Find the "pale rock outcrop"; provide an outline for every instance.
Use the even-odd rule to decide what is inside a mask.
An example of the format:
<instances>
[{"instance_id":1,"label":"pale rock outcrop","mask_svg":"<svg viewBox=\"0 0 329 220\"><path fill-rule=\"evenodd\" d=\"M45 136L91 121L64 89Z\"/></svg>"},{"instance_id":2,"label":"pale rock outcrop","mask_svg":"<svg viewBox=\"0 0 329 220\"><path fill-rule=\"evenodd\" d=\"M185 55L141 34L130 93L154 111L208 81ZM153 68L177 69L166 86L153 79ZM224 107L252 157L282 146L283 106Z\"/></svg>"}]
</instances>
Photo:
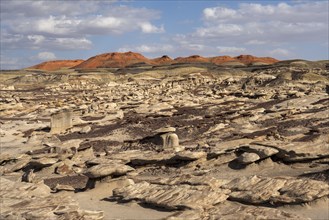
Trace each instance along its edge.
<instances>
[{"instance_id":1,"label":"pale rock outcrop","mask_svg":"<svg viewBox=\"0 0 329 220\"><path fill-rule=\"evenodd\" d=\"M225 201L228 197L230 190L217 188L218 189L213 189L208 186L204 186L179 185L162 185L152 184L145 182L141 182L136 184L116 189L112 192L115 197L119 197L125 200L138 200L142 202L151 204L165 208L170 209L177 209L188 208L193 209L208 208L214 205Z\"/></svg>"},{"instance_id":2,"label":"pale rock outcrop","mask_svg":"<svg viewBox=\"0 0 329 220\"><path fill-rule=\"evenodd\" d=\"M62 133L66 131L68 129L72 127L72 118L73 114L72 111L68 110L65 109L56 113L51 116L51 133L54 134Z\"/></svg>"},{"instance_id":3,"label":"pale rock outcrop","mask_svg":"<svg viewBox=\"0 0 329 220\"><path fill-rule=\"evenodd\" d=\"M135 170L131 167L123 164L112 163L108 163L106 164L102 164L96 165L88 169L87 170L85 174L87 176L91 178L96 178L108 176L113 175L118 176L126 174L126 173Z\"/></svg>"},{"instance_id":4,"label":"pale rock outcrop","mask_svg":"<svg viewBox=\"0 0 329 220\"><path fill-rule=\"evenodd\" d=\"M232 180L231 182L223 186L223 188L229 189L232 191L229 196L231 200L240 201L252 204L256 204L269 203L276 204L303 203L310 202L315 200L329 195L329 185L324 182L306 179L297 179L289 177L275 177L275 178L256 176L249 176L247 177L243 177Z\"/></svg>"},{"instance_id":5,"label":"pale rock outcrop","mask_svg":"<svg viewBox=\"0 0 329 220\"><path fill-rule=\"evenodd\" d=\"M238 162L242 164L249 164L254 162L260 159L259 155L255 153L250 153L244 152L246 153L241 154L237 159Z\"/></svg>"},{"instance_id":6,"label":"pale rock outcrop","mask_svg":"<svg viewBox=\"0 0 329 220\"><path fill-rule=\"evenodd\" d=\"M0 176L1 187L0 196L1 203L0 218L9 220L14 219L84 219L99 220L103 219L103 211L87 211L80 209L78 203L68 196L59 196L50 194L50 188L45 185L46 184L40 183L36 184L32 183L14 182Z\"/></svg>"}]
</instances>

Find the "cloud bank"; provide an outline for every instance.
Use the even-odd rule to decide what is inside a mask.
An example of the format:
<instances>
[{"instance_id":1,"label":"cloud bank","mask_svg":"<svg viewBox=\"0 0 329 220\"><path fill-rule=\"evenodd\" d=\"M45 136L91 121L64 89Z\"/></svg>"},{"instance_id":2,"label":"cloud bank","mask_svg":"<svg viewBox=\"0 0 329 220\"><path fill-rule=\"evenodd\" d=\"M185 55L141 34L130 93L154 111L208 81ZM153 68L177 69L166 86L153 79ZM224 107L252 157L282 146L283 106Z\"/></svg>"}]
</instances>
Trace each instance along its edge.
<instances>
[{"instance_id":1,"label":"cloud bank","mask_svg":"<svg viewBox=\"0 0 329 220\"><path fill-rule=\"evenodd\" d=\"M121 6L113 5L111 1L16 1L12 0L5 3L1 4L1 19L2 27L1 34L2 46L6 49L22 48L31 49L41 49L72 50L91 49L93 43L89 36L112 35L118 35L134 31L138 31L146 34L161 33L165 32L164 26L157 26L151 23L154 20L160 18L160 12L151 9L141 8L134 8L126 6Z\"/></svg>"}]
</instances>

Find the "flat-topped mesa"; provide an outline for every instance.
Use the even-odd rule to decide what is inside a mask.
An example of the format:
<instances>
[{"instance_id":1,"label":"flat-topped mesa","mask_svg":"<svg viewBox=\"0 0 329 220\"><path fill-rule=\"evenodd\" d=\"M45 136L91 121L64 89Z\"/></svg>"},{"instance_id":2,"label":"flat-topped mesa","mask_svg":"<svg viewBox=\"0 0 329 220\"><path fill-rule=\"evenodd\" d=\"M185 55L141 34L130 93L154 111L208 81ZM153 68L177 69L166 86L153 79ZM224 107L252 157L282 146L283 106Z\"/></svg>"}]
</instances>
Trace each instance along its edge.
<instances>
[{"instance_id":1,"label":"flat-topped mesa","mask_svg":"<svg viewBox=\"0 0 329 220\"><path fill-rule=\"evenodd\" d=\"M73 126L72 121L72 115L73 115L72 111L65 109L51 115L51 131L49 131L53 134L57 134L65 132L65 131Z\"/></svg>"},{"instance_id":2,"label":"flat-topped mesa","mask_svg":"<svg viewBox=\"0 0 329 220\"><path fill-rule=\"evenodd\" d=\"M60 60L48 61L29 67L25 69L37 69L51 71L59 70L63 69L67 69L75 66L80 64L81 63L85 61L81 59L76 59L78 60Z\"/></svg>"},{"instance_id":3,"label":"flat-topped mesa","mask_svg":"<svg viewBox=\"0 0 329 220\"><path fill-rule=\"evenodd\" d=\"M122 68L132 64L141 63L152 64L152 61L142 55L138 53L130 52L121 53L117 52L113 52L115 53L106 53L95 56L90 58L84 62L74 67L74 69L78 69L107 68Z\"/></svg>"}]
</instances>

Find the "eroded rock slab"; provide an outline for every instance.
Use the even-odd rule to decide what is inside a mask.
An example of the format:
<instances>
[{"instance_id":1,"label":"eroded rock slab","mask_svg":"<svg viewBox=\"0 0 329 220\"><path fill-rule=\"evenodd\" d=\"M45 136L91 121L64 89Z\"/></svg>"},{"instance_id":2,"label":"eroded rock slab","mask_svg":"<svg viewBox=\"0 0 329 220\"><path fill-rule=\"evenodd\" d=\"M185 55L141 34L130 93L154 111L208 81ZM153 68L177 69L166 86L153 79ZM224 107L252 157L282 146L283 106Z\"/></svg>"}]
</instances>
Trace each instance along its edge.
<instances>
[{"instance_id":1,"label":"eroded rock slab","mask_svg":"<svg viewBox=\"0 0 329 220\"><path fill-rule=\"evenodd\" d=\"M296 219L305 220L310 220L310 218L305 218L295 214L283 211L273 208L262 207L250 206L228 203L224 203L216 206L210 209L202 211L198 210L192 210L182 211L175 214L167 218L167 220L173 220L190 219L195 220L222 219L226 220L241 219L266 219L270 220L277 219L283 219L298 220Z\"/></svg>"},{"instance_id":2,"label":"eroded rock slab","mask_svg":"<svg viewBox=\"0 0 329 220\"><path fill-rule=\"evenodd\" d=\"M42 183L37 184L18 182L14 182L0 176L1 188L0 195L1 206L0 215L1 219L9 219L7 220L16 219L89 219L98 220L103 219L103 212L99 211L96 212L81 210L77 202L72 199L71 197L54 195L50 194L50 189Z\"/></svg>"},{"instance_id":3,"label":"eroded rock slab","mask_svg":"<svg viewBox=\"0 0 329 220\"><path fill-rule=\"evenodd\" d=\"M223 188L229 189L232 191L228 197L232 200L239 201L252 204L273 203L271 204L290 204L303 203L310 202L323 197L329 195L329 186L326 182L304 179L297 179L289 177L275 177L275 178L255 176L250 176L234 179L229 183L223 186Z\"/></svg>"},{"instance_id":4,"label":"eroded rock slab","mask_svg":"<svg viewBox=\"0 0 329 220\"><path fill-rule=\"evenodd\" d=\"M96 165L90 168L86 171L85 175L91 178L97 178L104 177L108 176L113 175L117 176L126 174L126 173L135 170L131 167L123 164L113 163L105 163L107 164L102 164Z\"/></svg>"},{"instance_id":5,"label":"eroded rock slab","mask_svg":"<svg viewBox=\"0 0 329 220\"><path fill-rule=\"evenodd\" d=\"M219 189L221 188L213 189L209 186L195 185L197 186L185 185L165 185L151 184L144 181L144 182L139 183L125 187L116 189L113 191L113 195L127 201L132 200L137 200L143 203L147 203L172 210L186 208L194 209L210 207L213 205L220 203L226 200L231 190L225 189Z\"/></svg>"}]
</instances>

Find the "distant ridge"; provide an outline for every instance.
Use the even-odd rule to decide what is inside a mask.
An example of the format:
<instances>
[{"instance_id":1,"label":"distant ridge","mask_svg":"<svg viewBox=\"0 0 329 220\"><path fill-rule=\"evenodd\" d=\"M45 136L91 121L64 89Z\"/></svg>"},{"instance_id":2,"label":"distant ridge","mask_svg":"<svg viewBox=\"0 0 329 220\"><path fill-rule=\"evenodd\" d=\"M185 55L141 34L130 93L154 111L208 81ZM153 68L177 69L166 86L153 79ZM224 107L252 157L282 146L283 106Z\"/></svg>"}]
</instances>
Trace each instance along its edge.
<instances>
[{"instance_id":1,"label":"distant ridge","mask_svg":"<svg viewBox=\"0 0 329 220\"><path fill-rule=\"evenodd\" d=\"M152 62L158 65L168 64L172 64L173 63L173 59L166 55L164 55L164 56L152 59Z\"/></svg>"},{"instance_id":2,"label":"distant ridge","mask_svg":"<svg viewBox=\"0 0 329 220\"><path fill-rule=\"evenodd\" d=\"M43 62L39 64L26 68L27 69L38 69L50 71L58 70L66 68L70 68L80 64L81 63L85 61L81 59L77 59L79 60L59 60L49 61Z\"/></svg>"},{"instance_id":3,"label":"distant ridge","mask_svg":"<svg viewBox=\"0 0 329 220\"><path fill-rule=\"evenodd\" d=\"M243 65L249 65L255 63L273 64L280 60L270 57L257 57L250 55L242 55L234 57L226 56L207 57L203 57L198 55L194 55L186 57L178 57L173 59L166 55L157 58L151 59L146 58L142 54L133 52L126 52L122 53L118 52L114 52L112 53L106 53L94 56L86 60L61 60L44 62L40 64L27 68L30 69L57 70L65 68L82 69L109 68L122 68L136 64L144 64L157 66L158 65L167 65L177 63L213 63L218 65L222 64L231 63L235 63Z\"/></svg>"},{"instance_id":4,"label":"distant ridge","mask_svg":"<svg viewBox=\"0 0 329 220\"><path fill-rule=\"evenodd\" d=\"M134 64L139 63L143 63L152 64L152 61L140 54L139 53L129 52L123 53L115 52L113 53L106 53L98 55L95 56L88 59L82 63L74 67L76 69L81 69L102 68L107 68L112 67L116 68L121 68Z\"/></svg>"}]
</instances>

